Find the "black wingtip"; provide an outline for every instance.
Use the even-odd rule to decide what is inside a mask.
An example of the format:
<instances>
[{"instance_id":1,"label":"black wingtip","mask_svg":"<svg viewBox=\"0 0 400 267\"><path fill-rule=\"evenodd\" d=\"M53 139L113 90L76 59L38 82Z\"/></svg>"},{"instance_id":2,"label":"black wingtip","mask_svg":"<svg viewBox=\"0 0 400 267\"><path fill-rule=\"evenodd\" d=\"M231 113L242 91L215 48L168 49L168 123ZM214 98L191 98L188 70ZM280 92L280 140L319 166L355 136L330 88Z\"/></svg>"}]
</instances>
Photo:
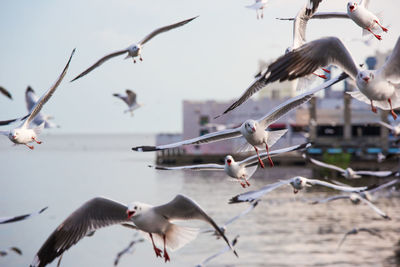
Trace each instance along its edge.
<instances>
[{"instance_id":1,"label":"black wingtip","mask_svg":"<svg viewBox=\"0 0 400 267\"><path fill-rule=\"evenodd\" d=\"M26 93L31 92L35 93L34 92L34 91L31 86L28 86L26 90Z\"/></svg>"},{"instance_id":2,"label":"black wingtip","mask_svg":"<svg viewBox=\"0 0 400 267\"><path fill-rule=\"evenodd\" d=\"M233 250L234 255L238 258L239 258L238 253L237 254L236 250Z\"/></svg>"},{"instance_id":3,"label":"black wingtip","mask_svg":"<svg viewBox=\"0 0 400 267\"><path fill-rule=\"evenodd\" d=\"M234 204L244 202L241 200L239 200L239 196L241 195L237 195L233 197L229 200L228 204Z\"/></svg>"},{"instance_id":4,"label":"black wingtip","mask_svg":"<svg viewBox=\"0 0 400 267\"><path fill-rule=\"evenodd\" d=\"M140 146L138 147L133 147L132 150L140 152L148 152L160 150L158 149L154 146Z\"/></svg>"},{"instance_id":5,"label":"black wingtip","mask_svg":"<svg viewBox=\"0 0 400 267\"><path fill-rule=\"evenodd\" d=\"M39 214L43 212L47 209L49 208L47 206L45 207L39 211Z\"/></svg>"}]
</instances>

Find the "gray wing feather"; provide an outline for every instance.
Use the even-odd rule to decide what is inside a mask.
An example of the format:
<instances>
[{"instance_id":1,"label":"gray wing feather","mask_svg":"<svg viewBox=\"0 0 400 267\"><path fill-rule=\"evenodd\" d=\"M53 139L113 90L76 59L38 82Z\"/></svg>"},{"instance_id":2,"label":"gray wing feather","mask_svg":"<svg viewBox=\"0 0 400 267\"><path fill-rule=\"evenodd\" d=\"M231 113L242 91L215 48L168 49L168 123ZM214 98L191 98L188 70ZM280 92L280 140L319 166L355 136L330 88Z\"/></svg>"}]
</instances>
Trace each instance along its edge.
<instances>
[{"instance_id":1,"label":"gray wing feather","mask_svg":"<svg viewBox=\"0 0 400 267\"><path fill-rule=\"evenodd\" d=\"M28 86L25 92L25 97L26 105L28 112L31 112L38 100L38 98L33 89L29 86Z\"/></svg>"},{"instance_id":2,"label":"gray wing feather","mask_svg":"<svg viewBox=\"0 0 400 267\"><path fill-rule=\"evenodd\" d=\"M69 59L61 74L51 88L43 95L41 97L36 103L31 112L29 116L25 121L23 125L23 127L28 127L29 124L36 116L41 110L43 106L51 97L63 79L67 72L70 63L73 56L75 52L75 48L71 54Z\"/></svg>"},{"instance_id":3,"label":"gray wing feather","mask_svg":"<svg viewBox=\"0 0 400 267\"><path fill-rule=\"evenodd\" d=\"M153 167L158 170L200 170L214 170L212 171L219 170L224 170L224 165L216 164L200 164L198 165L194 165L178 166L174 167L160 166L155 166L149 165L149 167Z\"/></svg>"},{"instance_id":4,"label":"gray wing feather","mask_svg":"<svg viewBox=\"0 0 400 267\"><path fill-rule=\"evenodd\" d=\"M123 50L120 50L112 53L105 56L100 59L95 63L87 69L77 76L72 80L70 81L72 82L84 76L93 70L101 65L108 60L112 58L123 54L129 51L126 49Z\"/></svg>"},{"instance_id":5,"label":"gray wing feather","mask_svg":"<svg viewBox=\"0 0 400 267\"><path fill-rule=\"evenodd\" d=\"M259 190L251 191L241 194L237 195L229 200L229 204L237 203L242 202L252 202L259 199L260 198L264 195L276 189L281 186L289 184L292 180L293 179L288 179L290 180L281 181L265 186Z\"/></svg>"},{"instance_id":6,"label":"gray wing feather","mask_svg":"<svg viewBox=\"0 0 400 267\"><path fill-rule=\"evenodd\" d=\"M34 262L31 266L44 266L51 262L88 234L100 228L119 223L128 222L127 216L126 214L127 206L111 200L99 197L97 197L87 202L75 211L63 222L59 225L42 246L36 255Z\"/></svg>"},{"instance_id":7,"label":"gray wing feather","mask_svg":"<svg viewBox=\"0 0 400 267\"><path fill-rule=\"evenodd\" d=\"M349 199L349 195L338 195L330 197L323 199L317 200L311 203L312 204L326 203L328 202L337 200L342 199Z\"/></svg>"},{"instance_id":8,"label":"gray wing feather","mask_svg":"<svg viewBox=\"0 0 400 267\"><path fill-rule=\"evenodd\" d=\"M127 102L128 106L132 106L135 102L136 104L136 93L135 93L132 91L128 89L126 91L128 101Z\"/></svg>"},{"instance_id":9,"label":"gray wing feather","mask_svg":"<svg viewBox=\"0 0 400 267\"><path fill-rule=\"evenodd\" d=\"M191 199L183 195L178 194L173 200L166 204L154 207L153 210L157 213L162 215L167 218L171 220L184 220L195 219L204 221L208 223L213 226L213 227L220 235L225 241L233 251L237 257L237 253L233 250L229 241L218 225L214 221L211 217L207 215L197 203Z\"/></svg>"},{"instance_id":10,"label":"gray wing feather","mask_svg":"<svg viewBox=\"0 0 400 267\"><path fill-rule=\"evenodd\" d=\"M337 18L346 19L350 19L347 13L341 12L317 12L319 13L315 13L312 17L312 19L324 19Z\"/></svg>"},{"instance_id":11,"label":"gray wing feather","mask_svg":"<svg viewBox=\"0 0 400 267\"><path fill-rule=\"evenodd\" d=\"M385 78L390 81L394 83L400 83L400 37L399 37L393 50L392 53L389 58L381 68L381 69L378 71L383 72Z\"/></svg>"},{"instance_id":12,"label":"gray wing feather","mask_svg":"<svg viewBox=\"0 0 400 267\"><path fill-rule=\"evenodd\" d=\"M363 197L359 196L361 197L359 198L362 202L366 204L375 212L382 217L386 219L390 219L390 218L386 213L381 210L376 206L369 201Z\"/></svg>"},{"instance_id":13,"label":"gray wing feather","mask_svg":"<svg viewBox=\"0 0 400 267\"><path fill-rule=\"evenodd\" d=\"M395 179L393 180L388 182L370 190L367 191L372 194L378 191L393 185L400 182L400 179Z\"/></svg>"},{"instance_id":14,"label":"gray wing feather","mask_svg":"<svg viewBox=\"0 0 400 267\"><path fill-rule=\"evenodd\" d=\"M155 30L148 35L142 40L137 44L142 45L143 45L154 37L159 34L170 30L175 28L180 27L188 23L198 17L198 16L191 18L180 22L162 27Z\"/></svg>"}]
</instances>

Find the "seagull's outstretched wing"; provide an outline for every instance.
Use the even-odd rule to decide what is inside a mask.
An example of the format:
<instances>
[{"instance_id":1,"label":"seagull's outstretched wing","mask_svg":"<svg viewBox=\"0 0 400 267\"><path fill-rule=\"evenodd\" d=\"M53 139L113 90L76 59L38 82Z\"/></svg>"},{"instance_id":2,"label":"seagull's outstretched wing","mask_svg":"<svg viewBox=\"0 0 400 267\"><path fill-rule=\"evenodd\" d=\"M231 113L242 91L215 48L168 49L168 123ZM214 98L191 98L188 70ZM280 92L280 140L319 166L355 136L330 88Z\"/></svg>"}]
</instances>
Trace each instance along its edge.
<instances>
[{"instance_id":1,"label":"seagull's outstretched wing","mask_svg":"<svg viewBox=\"0 0 400 267\"><path fill-rule=\"evenodd\" d=\"M333 189L345 192L361 192L367 190L368 188L367 186L359 187L342 186L333 184L323 181L316 179L307 179L307 184L312 185L319 185L332 188Z\"/></svg>"},{"instance_id":2,"label":"seagull's outstretched wing","mask_svg":"<svg viewBox=\"0 0 400 267\"><path fill-rule=\"evenodd\" d=\"M368 176L383 177L387 177L391 176L395 174L395 172L391 171L355 171L355 174L363 176Z\"/></svg>"},{"instance_id":3,"label":"seagull's outstretched wing","mask_svg":"<svg viewBox=\"0 0 400 267\"><path fill-rule=\"evenodd\" d=\"M257 201L253 201L248 208L239 214L227 221L224 225L225 227L242 217L244 216L253 210L258 204L260 200L255 200Z\"/></svg>"},{"instance_id":4,"label":"seagull's outstretched wing","mask_svg":"<svg viewBox=\"0 0 400 267\"><path fill-rule=\"evenodd\" d=\"M297 145L281 149L270 151L269 153L265 152L259 154L261 160L267 159L269 154L270 157L284 153L300 150L305 149L311 146L311 143L303 143L305 144ZM257 155L253 155L237 163L240 165L245 165L245 167L250 167L258 164L258 157Z\"/></svg>"},{"instance_id":5,"label":"seagull's outstretched wing","mask_svg":"<svg viewBox=\"0 0 400 267\"><path fill-rule=\"evenodd\" d=\"M12 247L2 250L0 248L0 257L1 257L5 256L11 252L13 252L19 255L22 255L22 250L17 247Z\"/></svg>"},{"instance_id":6,"label":"seagull's outstretched wing","mask_svg":"<svg viewBox=\"0 0 400 267\"><path fill-rule=\"evenodd\" d=\"M313 15L312 19L328 19L333 18L346 19L350 19L347 13L341 12L318 12Z\"/></svg>"},{"instance_id":7,"label":"seagull's outstretched wing","mask_svg":"<svg viewBox=\"0 0 400 267\"><path fill-rule=\"evenodd\" d=\"M343 237L337 248L338 251L342 245L349 234L350 235L354 235L359 233L360 232L366 232L373 236L380 237L378 238L384 239L382 235L380 234L378 230L366 228L354 228L346 233Z\"/></svg>"},{"instance_id":8,"label":"seagull's outstretched wing","mask_svg":"<svg viewBox=\"0 0 400 267\"><path fill-rule=\"evenodd\" d=\"M154 207L153 210L157 213L171 220L184 220L195 219L204 221L208 223L213 226L213 227L221 236L229 246L232 250L236 256L238 256L235 250L231 246L230 242L220 228L214 221L211 217L206 214L198 204L189 198L183 195L178 194L173 200L166 204Z\"/></svg>"},{"instance_id":9,"label":"seagull's outstretched wing","mask_svg":"<svg viewBox=\"0 0 400 267\"><path fill-rule=\"evenodd\" d=\"M46 207L38 211L33 213L27 214L11 217L6 217L0 218L0 224L3 224L15 222L23 220L28 219L35 216L40 214L48 208Z\"/></svg>"},{"instance_id":10,"label":"seagull's outstretched wing","mask_svg":"<svg viewBox=\"0 0 400 267\"><path fill-rule=\"evenodd\" d=\"M121 257L125 254L134 252L133 251L134 247L135 244L143 242L144 240L143 238L137 239L135 237L135 239L131 241L127 247L118 253L114 261L114 266L117 266Z\"/></svg>"},{"instance_id":11,"label":"seagull's outstretched wing","mask_svg":"<svg viewBox=\"0 0 400 267\"><path fill-rule=\"evenodd\" d=\"M127 210L127 206L109 199L97 197L85 203L71 214L66 220L59 225L56 229L48 238L37 253L31 265L33 267L39 267L44 266L51 262L88 234L92 233L96 230L110 225L129 222L126 212Z\"/></svg>"},{"instance_id":12,"label":"seagull's outstretched wing","mask_svg":"<svg viewBox=\"0 0 400 267\"><path fill-rule=\"evenodd\" d=\"M0 93L12 100L12 96L10 92L4 88L5 87L0 86Z\"/></svg>"},{"instance_id":13,"label":"seagull's outstretched wing","mask_svg":"<svg viewBox=\"0 0 400 267\"><path fill-rule=\"evenodd\" d=\"M154 168L158 170L200 170L198 171L209 170L213 171L220 170L224 170L224 165L218 164L200 164L196 165L192 165L178 166L172 167L162 166L158 166L148 165L149 167Z\"/></svg>"},{"instance_id":14,"label":"seagull's outstretched wing","mask_svg":"<svg viewBox=\"0 0 400 267\"><path fill-rule=\"evenodd\" d=\"M128 89L126 91L128 102L127 101L128 106L131 106L136 103L136 97L137 97L136 93Z\"/></svg>"},{"instance_id":15,"label":"seagull's outstretched wing","mask_svg":"<svg viewBox=\"0 0 400 267\"><path fill-rule=\"evenodd\" d=\"M378 122L378 123L383 126L387 128L392 131L394 131L395 130L393 126L385 122L381 121Z\"/></svg>"},{"instance_id":16,"label":"seagull's outstretched wing","mask_svg":"<svg viewBox=\"0 0 400 267\"><path fill-rule=\"evenodd\" d=\"M23 124L23 127L27 128L31 122L41 110L43 106L51 97L63 79L67 72L70 63L73 56L75 52L75 48L73 50L68 61L61 74L51 88L47 90L47 92L41 96L41 98L37 101L35 105L30 112L30 114Z\"/></svg>"},{"instance_id":17,"label":"seagull's outstretched wing","mask_svg":"<svg viewBox=\"0 0 400 267\"><path fill-rule=\"evenodd\" d=\"M393 180L388 182L380 185L376 187L375 187L372 189L368 190L368 192L372 194L378 191L383 189L394 185L398 183L400 183L400 179L395 179Z\"/></svg>"},{"instance_id":18,"label":"seagull's outstretched wing","mask_svg":"<svg viewBox=\"0 0 400 267\"><path fill-rule=\"evenodd\" d=\"M123 49L109 54L105 56L100 59L95 63L87 69L77 76L72 80L69 82L72 82L84 76L93 70L101 65L108 60L114 57L124 54L128 52L128 49Z\"/></svg>"},{"instance_id":19,"label":"seagull's outstretched wing","mask_svg":"<svg viewBox=\"0 0 400 267\"><path fill-rule=\"evenodd\" d=\"M139 45L143 45L157 35L164 32L171 30L175 28L180 27L188 23L198 17L198 16L185 20L174 24L173 24L162 27L155 30L149 34L137 44Z\"/></svg>"},{"instance_id":20,"label":"seagull's outstretched wing","mask_svg":"<svg viewBox=\"0 0 400 267\"><path fill-rule=\"evenodd\" d=\"M112 95L122 100L123 101L129 106L129 103L128 96L125 96L118 93L115 93Z\"/></svg>"},{"instance_id":21,"label":"seagull's outstretched wing","mask_svg":"<svg viewBox=\"0 0 400 267\"><path fill-rule=\"evenodd\" d=\"M10 120L0 121L0 126L2 126L10 124L16 122L22 121L26 119L30 114L27 114L27 115L21 118L14 119Z\"/></svg>"},{"instance_id":22,"label":"seagull's outstretched wing","mask_svg":"<svg viewBox=\"0 0 400 267\"><path fill-rule=\"evenodd\" d=\"M307 157L310 161L312 163L316 165L321 167L326 168L332 169L342 173L346 172L345 171L345 170L335 165L325 163L312 158L307 156Z\"/></svg>"},{"instance_id":23,"label":"seagull's outstretched wing","mask_svg":"<svg viewBox=\"0 0 400 267\"><path fill-rule=\"evenodd\" d=\"M389 81L396 84L400 83L400 36L397 40L395 47L393 49L391 54L389 58L385 63L378 71L378 72L382 72L385 78Z\"/></svg>"},{"instance_id":24,"label":"seagull's outstretched wing","mask_svg":"<svg viewBox=\"0 0 400 267\"><path fill-rule=\"evenodd\" d=\"M299 11L294 20L293 29L293 43L292 48L296 48L306 43L306 30L307 24L309 20L313 15L316 11L319 5L322 0L308 0L306 5Z\"/></svg>"},{"instance_id":25,"label":"seagull's outstretched wing","mask_svg":"<svg viewBox=\"0 0 400 267\"><path fill-rule=\"evenodd\" d=\"M229 251L231 247L227 246L221 250L217 253L207 258L200 263L201 264L196 265L196 267L204 267L209 262L213 259ZM233 239L232 243L232 247L236 246L236 245L238 241L239 236L237 236Z\"/></svg>"},{"instance_id":26,"label":"seagull's outstretched wing","mask_svg":"<svg viewBox=\"0 0 400 267\"><path fill-rule=\"evenodd\" d=\"M28 86L25 92L25 99L26 105L28 112L31 112L33 109L38 100L38 98L33 89L29 86Z\"/></svg>"},{"instance_id":27,"label":"seagull's outstretched wing","mask_svg":"<svg viewBox=\"0 0 400 267\"><path fill-rule=\"evenodd\" d=\"M315 204L326 203L328 202L337 200L342 199L348 199L351 197L348 195L337 195L323 199L312 201L311 204Z\"/></svg>"},{"instance_id":28,"label":"seagull's outstretched wing","mask_svg":"<svg viewBox=\"0 0 400 267\"><path fill-rule=\"evenodd\" d=\"M360 3L360 5L364 6L367 10L368 9L369 3L371 1L367 0L361 0Z\"/></svg>"},{"instance_id":29,"label":"seagull's outstretched wing","mask_svg":"<svg viewBox=\"0 0 400 267\"><path fill-rule=\"evenodd\" d=\"M186 140L179 142L170 144L155 146L143 146L133 147L132 150L137 151L143 152L163 150L166 149L173 148L185 145L198 144L209 143L233 138L241 136L240 129L239 127L232 129L228 129L207 134L192 139Z\"/></svg>"},{"instance_id":30,"label":"seagull's outstretched wing","mask_svg":"<svg viewBox=\"0 0 400 267\"><path fill-rule=\"evenodd\" d=\"M386 213L381 210L376 206L372 203L363 197L361 195L359 198L361 202L365 203L366 204L375 212L382 217L386 219L391 219Z\"/></svg>"},{"instance_id":31,"label":"seagull's outstretched wing","mask_svg":"<svg viewBox=\"0 0 400 267\"><path fill-rule=\"evenodd\" d=\"M241 194L237 195L229 200L229 204L237 203L242 202L252 202L259 199L264 195L284 185L290 184L292 182L292 178L288 180L280 181L263 187L260 189L255 191L251 191Z\"/></svg>"}]
</instances>

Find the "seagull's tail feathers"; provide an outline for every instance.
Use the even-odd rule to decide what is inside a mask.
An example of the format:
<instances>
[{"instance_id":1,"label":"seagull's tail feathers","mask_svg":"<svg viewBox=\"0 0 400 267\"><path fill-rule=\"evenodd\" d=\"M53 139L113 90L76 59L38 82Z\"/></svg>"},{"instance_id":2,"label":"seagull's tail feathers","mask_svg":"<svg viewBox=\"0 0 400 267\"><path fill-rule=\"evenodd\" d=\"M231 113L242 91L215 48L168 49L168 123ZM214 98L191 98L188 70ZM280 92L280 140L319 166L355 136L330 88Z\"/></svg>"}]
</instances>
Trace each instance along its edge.
<instances>
[{"instance_id":1,"label":"seagull's tail feathers","mask_svg":"<svg viewBox=\"0 0 400 267\"><path fill-rule=\"evenodd\" d=\"M268 133L268 138L267 143L268 147L270 147L276 143L288 130L286 129L283 130L271 131Z\"/></svg>"},{"instance_id":2,"label":"seagull's tail feathers","mask_svg":"<svg viewBox=\"0 0 400 267\"><path fill-rule=\"evenodd\" d=\"M36 135L40 135L43 130L45 126L45 122L43 122L38 126L33 129L33 131L34 131Z\"/></svg>"},{"instance_id":3,"label":"seagull's tail feathers","mask_svg":"<svg viewBox=\"0 0 400 267\"><path fill-rule=\"evenodd\" d=\"M199 229L182 226L181 226L174 224L170 224L167 230L166 235L166 242L167 248L168 248L172 251L178 250L179 249L196 238L199 232Z\"/></svg>"}]
</instances>

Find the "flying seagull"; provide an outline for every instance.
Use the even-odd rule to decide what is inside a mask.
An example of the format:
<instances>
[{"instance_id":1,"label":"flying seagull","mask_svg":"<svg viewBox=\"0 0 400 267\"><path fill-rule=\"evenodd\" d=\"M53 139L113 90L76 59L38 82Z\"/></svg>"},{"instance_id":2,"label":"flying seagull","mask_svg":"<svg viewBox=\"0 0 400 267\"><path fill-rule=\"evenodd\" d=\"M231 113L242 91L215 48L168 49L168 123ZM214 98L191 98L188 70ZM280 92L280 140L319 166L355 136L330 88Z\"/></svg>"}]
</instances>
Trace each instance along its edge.
<instances>
[{"instance_id":1,"label":"flying seagull","mask_svg":"<svg viewBox=\"0 0 400 267\"><path fill-rule=\"evenodd\" d=\"M23 122L20 126L10 131L0 131L0 134L7 136L13 143L26 145L29 149L34 149L34 147L27 144L32 142L36 142L37 144L41 144L41 142L37 140L38 135L40 134L44 126L44 122L40 125L32 129L30 126L31 123L40 112L43 106L51 97L54 93L66 74L71 60L76 50L74 49L63 71L51 88L46 91L36 103L32 109L30 114Z\"/></svg>"},{"instance_id":2,"label":"flying seagull","mask_svg":"<svg viewBox=\"0 0 400 267\"><path fill-rule=\"evenodd\" d=\"M256 11L257 19L259 19L261 17L261 19L263 19L264 9L266 7L268 0L256 0L254 1L256 2L251 5L246 6L247 8L254 9ZM261 15L260 17L259 14L259 10L261 11Z\"/></svg>"},{"instance_id":3,"label":"flying seagull","mask_svg":"<svg viewBox=\"0 0 400 267\"><path fill-rule=\"evenodd\" d=\"M115 93L112 95L120 99L125 102L128 106L128 109L123 112L125 113L130 112L133 117L133 111L137 109L142 106L141 104L137 103L136 99L137 97L136 93L128 89L126 91L126 95L122 95L117 93Z\"/></svg>"},{"instance_id":4,"label":"flying seagull","mask_svg":"<svg viewBox=\"0 0 400 267\"><path fill-rule=\"evenodd\" d=\"M396 136L400 135L400 124L393 126L385 122L381 121L377 122L384 127L385 127L392 131L395 136Z\"/></svg>"},{"instance_id":5,"label":"flying seagull","mask_svg":"<svg viewBox=\"0 0 400 267\"><path fill-rule=\"evenodd\" d=\"M162 27L155 30L148 35L143 39L136 44L132 44L127 48L111 53L103 57L83 72L70 81L72 82L84 76L108 60L114 57L126 54L125 59L132 57L135 64L136 62L135 57L139 57L140 61L142 61L141 52L143 46L154 37L159 34L182 26L188 23L198 17L198 16L192 18L173 24Z\"/></svg>"},{"instance_id":6,"label":"flying seagull","mask_svg":"<svg viewBox=\"0 0 400 267\"><path fill-rule=\"evenodd\" d=\"M21 215L10 217L0 217L0 224L12 223L15 222L25 220L40 214L48 208L49 207L46 207L40 210L40 211L28 214Z\"/></svg>"},{"instance_id":7,"label":"flying seagull","mask_svg":"<svg viewBox=\"0 0 400 267\"><path fill-rule=\"evenodd\" d=\"M376 70L363 70L358 67L351 55L341 40L335 37L326 37L309 42L298 48L278 58L274 63L270 64L267 70L243 95L237 102L239 104L232 104L233 108L242 103L253 94L259 90L266 84L279 80L280 81L291 80L311 74L318 68L332 64L339 67L353 79L355 80L359 91L347 92L352 96L360 101L370 104L373 112L377 112L373 102L380 108L386 110L390 110L394 120L398 116L394 113L393 108L400 107L399 87L400 79L400 37L399 37L391 55L383 66Z\"/></svg>"},{"instance_id":8,"label":"flying seagull","mask_svg":"<svg viewBox=\"0 0 400 267\"><path fill-rule=\"evenodd\" d=\"M349 231L344 235L337 248L337 250L339 250L345 240L346 240L347 236L352 235L358 234L360 232L366 232L373 236L379 237L380 239L384 239L382 235L380 234L378 230L370 228L353 228L353 229Z\"/></svg>"},{"instance_id":9,"label":"flying seagull","mask_svg":"<svg viewBox=\"0 0 400 267\"><path fill-rule=\"evenodd\" d=\"M343 169L338 166L332 164L328 164L317 160L307 156L303 155L306 158L310 160L310 162L316 165L321 167L330 169L335 170L341 173L341 175L347 179L355 179L360 178L363 176L369 176L385 178L386 177L394 176L397 172L389 171L355 171L351 168L349 167L345 169Z\"/></svg>"},{"instance_id":10,"label":"flying seagull","mask_svg":"<svg viewBox=\"0 0 400 267\"><path fill-rule=\"evenodd\" d=\"M248 181L256 171L258 166L258 157L255 155L249 157L241 161L235 161L231 155L227 155L224 161L224 165L220 164L200 164L196 165L176 166L172 167L160 166L155 166L149 165L149 167L153 167L159 170L185 170L208 171L206 170L215 171L225 171L226 174L239 182L243 188L250 185ZM277 150L271 151L269 153L265 152L260 154L259 157L264 160L271 156L307 148L311 146L311 142L299 145L293 146Z\"/></svg>"},{"instance_id":11,"label":"flying seagull","mask_svg":"<svg viewBox=\"0 0 400 267\"><path fill-rule=\"evenodd\" d=\"M2 250L0 248L0 257L6 256L7 255L11 252L13 252L19 255L22 255L22 253L21 249L20 249L16 247L12 247Z\"/></svg>"},{"instance_id":12,"label":"flying seagull","mask_svg":"<svg viewBox=\"0 0 400 267\"><path fill-rule=\"evenodd\" d=\"M253 146L258 156L258 147L264 146L268 153L270 147L288 130L272 131L264 131L267 127L293 109L309 101L313 97L315 93L345 78L345 74L340 76L325 83L308 92L302 94L296 97L289 99L273 109L263 117L257 120L250 119L243 122L241 126L236 128L219 131L211 133L195 138L171 144L156 146L146 146L132 147L133 150L142 152L162 150L170 148L173 148L185 145L207 143L239 137L243 136L249 144ZM257 157L262 168L264 165L260 157ZM271 166L273 166L272 160L268 157Z\"/></svg>"},{"instance_id":13,"label":"flying seagull","mask_svg":"<svg viewBox=\"0 0 400 267\"><path fill-rule=\"evenodd\" d=\"M297 176L290 179L279 181L275 183L269 184L256 191L250 191L236 196L230 199L229 203L252 202L259 199L264 195L284 185L291 185L294 190L294 194L306 187L310 187L314 185L319 185L335 189L336 190L347 192L359 192L369 189L365 186L363 187L359 187L341 186L333 184L324 181L313 179L309 179L301 176Z\"/></svg>"},{"instance_id":14,"label":"flying seagull","mask_svg":"<svg viewBox=\"0 0 400 267\"><path fill-rule=\"evenodd\" d=\"M49 120L53 118L54 117L46 115L41 112L39 112L33 120L32 123L37 126L40 126L43 122L44 124L44 128L51 128L60 127ZM35 106L39 98L38 98L33 89L29 86L28 86L26 90L25 95L26 104L28 112L31 112Z\"/></svg>"},{"instance_id":15,"label":"flying seagull","mask_svg":"<svg viewBox=\"0 0 400 267\"><path fill-rule=\"evenodd\" d=\"M72 246L87 235L91 235L97 230L104 227L116 224L134 223L132 227L148 234L152 243L157 257L162 257L162 251L165 262L170 260L169 256L167 252L167 248L173 251L180 248L197 237L198 230L194 228L180 226L171 222L178 220L201 220L206 222L213 226L216 231L219 232L227 244L231 247L229 241L212 218L207 215L196 202L183 195L179 194L173 200L166 204L157 206L153 206L145 203L135 202L125 205L115 201L100 197L94 198L85 203L62 222L49 237L39 250L31 264L32 267L40 267L45 266L61 255ZM156 246L163 245L164 249L163 251ZM232 249L236 256L238 254Z\"/></svg>"},{"instance_id":16,"label":"flying seagull","mask_svg":"<svg viewBox=\"0 0 400 267\"><path fill-rule=\"evenodd\" d=\"M200 264L196 265L196 267L202 267L206 266L206 264L215 258L229 251L230 249L230 247L229 246L225 246L223 249L202 261ZM232 247L234 247L236 246L238 241L239 235L235 237L232 242Z\"/></svg>"},{"instance_id":17,"label":"flying seagull","mask_svg":"<svg viewBox=\"0 0 400 267\"><path fill-rule=\"evenodd\" d=\"M2 94L11 100L13 99L11 93L3 87L1 85L0 87L0 93Z\"/></svg>"}]
</instances>

